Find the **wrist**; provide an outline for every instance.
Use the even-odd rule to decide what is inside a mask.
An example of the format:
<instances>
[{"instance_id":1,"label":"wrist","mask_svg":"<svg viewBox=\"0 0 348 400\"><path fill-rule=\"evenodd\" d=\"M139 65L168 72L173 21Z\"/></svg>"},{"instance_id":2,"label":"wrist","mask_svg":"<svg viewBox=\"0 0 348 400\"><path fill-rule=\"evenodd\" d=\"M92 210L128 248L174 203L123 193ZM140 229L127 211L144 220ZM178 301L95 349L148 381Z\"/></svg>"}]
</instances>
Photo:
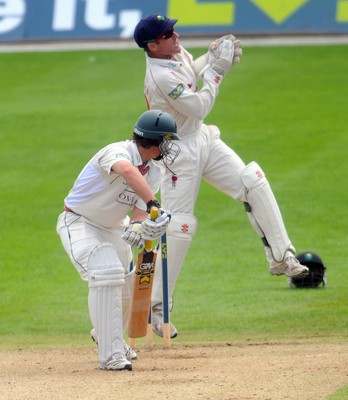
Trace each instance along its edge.
<instances>
[{"instance_id":1,"label":"wrist","mask_svg":"<svg viewBox=\"0 0 348 400\"><path fill-rule=\"evenodd\" d=\"M212 66L208 66L210 67L206 68L203 74L203 79L206 80L213 81L218 87L221 82L223 78L223 75L219 74Z\"/></svg>"},{"instance_id":2,"label":"wrist","mask_svg":"<svg viewBox=\"0 0 348 400\"><path fill-rule=\"evenodd\" d=\"M146 204L147 208L147 212L150 213L151 209L153 206L159 208L161 208L161 206L157 199L152 199L154 200L151 200Z\"/></svg>"}]
</instances>

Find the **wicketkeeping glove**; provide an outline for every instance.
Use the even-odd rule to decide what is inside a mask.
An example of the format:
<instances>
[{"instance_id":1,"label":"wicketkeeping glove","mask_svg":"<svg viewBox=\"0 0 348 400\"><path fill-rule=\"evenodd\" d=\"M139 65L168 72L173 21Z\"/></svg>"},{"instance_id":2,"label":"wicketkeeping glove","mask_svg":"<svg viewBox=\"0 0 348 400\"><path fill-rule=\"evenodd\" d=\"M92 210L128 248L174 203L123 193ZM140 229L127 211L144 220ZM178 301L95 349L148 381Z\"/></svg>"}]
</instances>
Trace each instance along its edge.
<instances>
[{"instance_id":1,"label":"wicketkeeping glove","mask_svg":"<svg viewBox=\"0 0 348 400\"><path fill-rule=\"evenodd\" d=\"M234 55L234 46L232 41L224 39L219 46L218 51L219 49L219 56L214 61L212 58L211 64L212 68L218 73L223 76L226 75L232 66L233 59Z\"/></svg>"},{"instance_id":2,"label":"wicketkeeping glove","mask_svg":"<svg viewBox=\"0 0 348 400\"><path fill-rule=\"evenodd\" d=\"M241 41L237 40L233 42L234 48L234 54L233 58L232 65L238 64L240 62L240 58L242 55Z\"/></svg>"},{"instance_id":3,"label":"wicketkeeping glove","mask_svg":"<svg viewBox=\"0 0 348 400\"><path fill-rule=\"evenodd\" d=\"M219 38L214 40L208 47L208 50L213 52L213 53L215 56L215 58L219 57L220 52L219 51L219 47L224 40L228 40L232 42L236 41L237 40L235 36L232 34L227 34L229 35L225 35Z\"/></svg>"},{"instance_id":4,"label":"wicketkeeping glove","mask_svg":"<svg viewBox=\"0 0 348 400\"><path fill-rule=\"evenodd\" d=\"M122 235L122 239L124 240L130 245L139 249L143 248L145 244L145 240L142 235L142 231L141 226L143 225L139 222L133 222L125 229L123 234Z\"/></svg>"},{"instance_id":5,"label":"wicketkeeping glove","mask_svg":"<svg viewBox=\"0 0 348 400\"><path fill-rule=\"evenodd\" d=\"M208 48L208 52L209 56L211 62L215 59L220 57L221 49L221 45L224 40L228 40L232 42L233 43L234 51L232 63L232 65L238 64L240 62L240 58L242 55L241 43L234 35L230 34L217 39L210 44Z\"/></svg>"},{"instance_id":6,"label":"wicketkeeping glove","mask_svg":"<svg viewBox=\"0 0 348 400\"><path fill-rule=\"evenodd\" d=\"M160 238L165 232L169 224L171 217L171 213L167 212L162 209L159 209L160 215L155 219L157 220L152 220L150 216L142 222L141 227L142 233L142 237L147 240L155 240Z\"/></svg>"}]
</instances>

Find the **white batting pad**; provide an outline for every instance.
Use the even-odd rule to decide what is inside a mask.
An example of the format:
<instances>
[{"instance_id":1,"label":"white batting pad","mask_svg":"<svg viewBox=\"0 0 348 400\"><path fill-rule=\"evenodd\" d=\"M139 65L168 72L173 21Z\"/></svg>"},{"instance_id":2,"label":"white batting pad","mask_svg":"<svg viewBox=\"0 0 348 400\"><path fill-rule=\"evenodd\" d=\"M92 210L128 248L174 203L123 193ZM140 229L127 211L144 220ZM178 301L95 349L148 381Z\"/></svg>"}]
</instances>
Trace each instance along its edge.
<instances>
[{"instance_id":1,"label":"white batting pad","mask_svg":"<svg viewBox=\"0 0 348 400\"><path fill-rule=\"evenodd\" d=\"M129 320L131 307L132 293L133 283L134 279L134 275L135 269L132 270L132 271L128 273L125 277L125 284L122 288L122 303L123 327L125 331L128 326Z\"/></svg>"},{"instance_id":2,"label":"white batting pad","mask_svg":"<svg viewBox=\"0 0 348 400\"><path fill-rule=\"evenodd\" d=\"M115 249L111 244L105 243L96 247L91 254L89 259L88 266L89 292L88 300L90 316L98 339L98 350L99 366L103 367L110 358L116 353L123 353L123 332L122 309L122 287L124 283L124 271Z\"/></svg>"}]
</instances>

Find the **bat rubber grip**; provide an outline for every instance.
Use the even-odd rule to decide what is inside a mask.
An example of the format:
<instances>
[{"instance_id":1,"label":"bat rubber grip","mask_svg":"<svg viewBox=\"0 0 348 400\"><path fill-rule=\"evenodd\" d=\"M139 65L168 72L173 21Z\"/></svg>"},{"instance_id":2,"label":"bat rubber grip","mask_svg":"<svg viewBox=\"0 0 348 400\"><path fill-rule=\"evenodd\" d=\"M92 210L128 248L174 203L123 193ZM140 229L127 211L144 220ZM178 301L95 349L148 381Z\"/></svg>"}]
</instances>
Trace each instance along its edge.
<instances>
[{"instance_id":1,"label":"bat rubber grip","mask_svg":"<svg viewBox=\"0 0 348 400\"><path fill-rule=\"evenodd\" d=\"M153 206L152 205L150 212L150 217L152 220L156 220L158 216L159 212L159 209L157 207ZM153 241L149 240L146 240L145 243L145 250L147 251L151 251L152 249L152 245Z\"/></svg>"},{"instance_id":2,"label":"bat rubber grip","mask_svg":"<svg viewBox=\"0 0 348 400\"><path fill-rule=\"evenodd\" d=\"M157 207L153 206L154 207L151 207L150 213L150 217L152 220L156 220L158 216L159 212L159 209Z\"/></svg>"}]
</instances>

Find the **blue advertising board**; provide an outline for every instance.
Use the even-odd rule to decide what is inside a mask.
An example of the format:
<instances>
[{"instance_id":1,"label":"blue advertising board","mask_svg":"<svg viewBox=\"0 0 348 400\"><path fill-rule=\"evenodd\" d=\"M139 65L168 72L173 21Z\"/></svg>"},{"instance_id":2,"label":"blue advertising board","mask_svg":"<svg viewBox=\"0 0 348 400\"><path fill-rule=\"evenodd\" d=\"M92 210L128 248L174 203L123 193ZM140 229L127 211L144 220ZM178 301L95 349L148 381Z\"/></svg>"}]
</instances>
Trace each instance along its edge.
<instances>
[{"instance_id":1,"label":"blue advertising board","mask_svg":"<svg viewBox=\"0 0 348 400\"><path fill-rule=\"evenodd\" d=\"M179 19L176 29L180 34L194 36L220 34L232 32L239 34L275 34L314 33L348 34L348 0L145 0L0 0L0 42L19 41L110 39L131 38L135 25L142 17L152 14L162 14Z\"/></svg>"}]
</instances>

